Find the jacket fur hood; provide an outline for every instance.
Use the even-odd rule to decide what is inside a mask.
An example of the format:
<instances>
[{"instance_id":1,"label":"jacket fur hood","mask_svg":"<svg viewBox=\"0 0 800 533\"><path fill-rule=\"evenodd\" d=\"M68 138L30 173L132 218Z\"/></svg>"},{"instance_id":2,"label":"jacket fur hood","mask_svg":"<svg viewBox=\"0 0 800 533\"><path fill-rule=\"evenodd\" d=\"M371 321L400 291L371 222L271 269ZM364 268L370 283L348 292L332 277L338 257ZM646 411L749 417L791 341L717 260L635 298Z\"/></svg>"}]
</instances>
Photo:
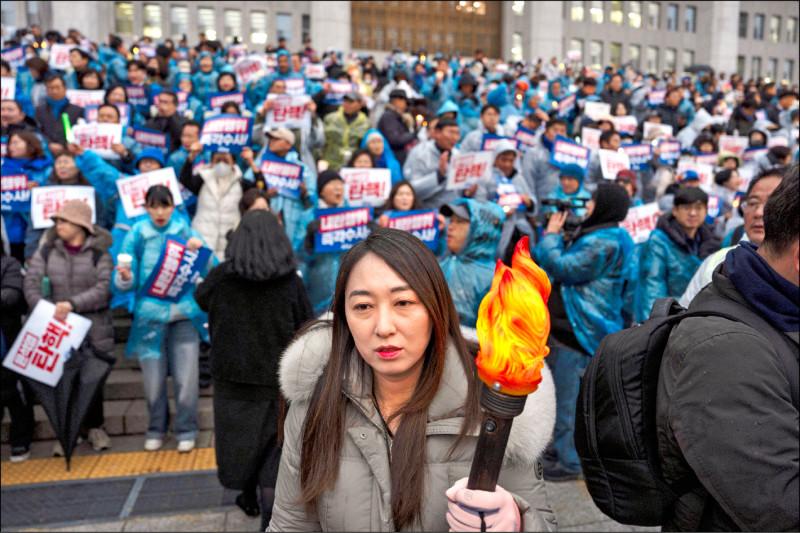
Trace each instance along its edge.
<instances>
[{"instance_id":1,"label":"jacket fur hood","mask_svg":"<svg viewBox=\"0 0 800 533\"><path fill-rule=\"evenodd\" d=\"M515 464L532 466L545 448L550 439L554 425L556 405L554 383L546 363L541 370L542 380L537 391L530 395L525 405L523 413L516 417L512 426L505 456ZM321 377L329 358L332 339L332 327L320 324L293 341L285 350L280 363L279 378L281 389L285 397L292 402L305 402L311 399L315 385ZM465 339L477 342L477 335L474 329L462 327L462 333ZM449 347L447 360L453 360ZM443 374L442 385L447 381ZM446 363L445 374L449 374ZM431 404L436 403L436 396Z\"/></svg>"},{"instance_id":2,"label":"jacket fur hood","mask_svg":"<svg viewBox=\"0 0 800 533\"><path fill-rule=\"evenodd\" d=\"M102 252L109 250L113 243L113 238L108 230L97 225L93 226L95 233L87 237L88 247L96 249ZM54 245L58 237L55 226L47 229L45 236L45 242L50 245Z\"/></svg>"}]
</instances>

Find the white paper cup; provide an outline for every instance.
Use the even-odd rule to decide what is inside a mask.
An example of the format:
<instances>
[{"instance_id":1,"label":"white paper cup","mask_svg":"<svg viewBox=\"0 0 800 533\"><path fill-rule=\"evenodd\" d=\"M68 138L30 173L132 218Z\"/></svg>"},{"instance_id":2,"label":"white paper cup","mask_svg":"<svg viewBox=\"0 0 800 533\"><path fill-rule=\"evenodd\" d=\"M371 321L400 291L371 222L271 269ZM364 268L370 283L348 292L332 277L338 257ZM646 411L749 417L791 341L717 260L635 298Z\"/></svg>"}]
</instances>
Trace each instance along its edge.
<instances>
[{"instance_id":1,"label":"white paper cup","mask_svg":"<svg viewBox=\"0 0 800 533\"><path fill-rule=\"evenodd\" d=\"M130 268L132 263L132 256L124 253L117 254L117 266L124 268Z\"/></svg>"}]
</instances>

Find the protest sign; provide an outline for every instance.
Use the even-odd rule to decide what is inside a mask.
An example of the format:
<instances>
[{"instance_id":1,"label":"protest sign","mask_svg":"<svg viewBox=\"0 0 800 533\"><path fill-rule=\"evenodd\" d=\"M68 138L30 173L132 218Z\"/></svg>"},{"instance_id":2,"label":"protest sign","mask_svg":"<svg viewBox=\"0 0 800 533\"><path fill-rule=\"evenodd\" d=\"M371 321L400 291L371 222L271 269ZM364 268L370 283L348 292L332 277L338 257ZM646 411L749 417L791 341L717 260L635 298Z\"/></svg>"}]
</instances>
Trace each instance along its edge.
<instances>
[{"instance_id":1,"label":"protest sign","mask_svg":"<svg viewBox=\"0 0 800 533\"><path fill-rule=\"evenodd\" d=\"M650 89L647 95L647 102L649 107L656 107L665 101L667 89Z\"/></svg>"},{"instance_id":2,"label":"protest sign","mask_svg":"<svg viewBox=\"0 0 800 533\"><path fill-rule=\"evenodd\" d=\"M681 150L681 145L680 141L668 140L664 139L659 142L658 146L659 154L658 159L659 163L669 165L674 165L677 160L680 156Z\"/></svg>"},{"instance_id":3,"label":"protest sign","mask_svg":"<svg viewBox=\"0 0 800 533\"><path fill-rule=\"evenodd\" d=\"M576 103L577 93L573 93L558 101L558 109L557 114L558 118L564 118L568 117L575 108Z\"/></svg>"},{"instance_id":4,"label":"protest sign","mask_svg":"<svg viewBox=\"0 0 800 533\"><path fill-rule=\"evenodd\" d=\"M149 109L150 102L148 102L146 86L124 86L128 99L128 103L139 109L147 111L149 115Z\"/></svg>"},{"instance_id":5,"label":"protest sign","mask_svg":"<svg viewBox=\"0 0 800 533\"><path fill-rule=\"evenodd\" d=\"M344 181L345 187L345 195L350 205L359 206L363 205L382 206L389 197L391 186L391 170L383 168L353 168L348 167L339 169L339 173Z\"/></svg>"},{"instance_id":6,"label":"protest sign","mask_svg":"<svg viewBox=\"0 0 800 533\"><path fill-rule=\"evenodd\" d=\"M523 154L536 145L536 132L528 129L520 125L518 125L514 138L517 140L518 148Z\"/></svg>"},{"instance_id":7,"label":"protest sign","mask_svg":"<svg viewBox=\"0 0 800 533\"><path fill-rule=\"evenodd\" d=\"M349 249L356 243L365 239L370 233L370 229L367 225L373 218L372 207L365 206L363 207L351 207L320 209L315 209L315 218L319 220L319 227L315 237L315 253L332 253L341 252Z\"/></svg>"},{"instance_id":8,"label":"protest sign","mask_svg":"<svg viewBox=\"0 0 800 533\"><path fill-rule=\"evenodd\" d=\"M174 169L170 166L126 178L117 179L116 183L120 198L125 214L128 218L133 219L147 212L144 205L146 192L152 185L163 185L169 188L176 206L182 205L183 201L179 185L175 176Z\"/></svg>"},{"instance_id":9,"label":"protest sign","mask_svg":"<svg viewBox=\"0 0 800 533\"><path fill-rule=\"evenodd\" d=\"M699 154L695 155L695 161L699 163L709 164L713 166L716 166L718 158L718 152L711 152L713 153Z\"/></svg>"},{"instance_id":10,"label":"protest sign","mask_svg":"<svg viewBox=\"0 0 800 533\"><path fill-rule=\"evenodd\" d=\"M216 111L220 110L223 104L230 102L236 103L242 111L244 110L245 94L241 92L219 92L215 93L211 93L207 95L207 103L209 108Z\"/></svg>"},{"instance_id":11,"label":"protest sign","mask_svg":"<svg viewBox=\"0 0 800 533\"><path fill-rule=\"evenodd\" d=\"M23 45L10 48L4 49L0 53L2 60L8 62L11 68L18 71L27 69L25 66L26 59Z\"/></svg>"},{"instance_id":12,"label":"protest sign","mask_svg":"<svg viewBox=\"0 0 800 533\"><path fill-rule=\"evenodd\" d=\"M303 174L303 166L285 161L285 160L276 156L267 150L263 155L260 170L267 184L268 188L277 188L279 195L296 200L300 198L300 186L302 182Z\"/></svg>"},{"instance_id":13,"label":"protest sign","mask_svg":"<svg viewBox=\"0 0 800 533\"><path fill-rule=\"evenodd\" d=\"M549 83L547 79L543 79L545 80L540 80L538 86L538 93L542 96L546 95L548 91L549 87Z\"/></svg>"},{"instance_id":14,"label":"protest sign","mask_svg":"<svg viewBox=\"0 0 800 533\"><path fill-rule=\"evenodd\" d=\"M147 58L156 57L156 51L155 47L151 46L143 45L138 46L138 53L145 56ZM133 53L137 53L135 49Z\"/></svg>"},{"instance_id":15,"label":"protest sign","mask_svg":"<svg viewBox=\"0 0 800 533\"><path fill-rule=\"evenodd\" d=\"M508 72L508 64L506 63L498 63L494 65L495 71L496 73L503 74L507 72Z\"/></svg>"},{"instance_id":16,"label":"protest sign","mask_svg":"<svg viewBox=\"0 0 800 533\"><path fill-rule=\"evenodd\" d=\"M28 212L30 209L30 190L27 186L28 179L26 174L10 174L0 176L0 193L2 200L2 212Z\"/></svg>"},{"instance_id":17,"label":"protest sign","mask_svg":"<svg viewBox=\"0 0 800 533\"><path fill-rule=\"evenodd\" d=\"M287 95L295 96L306 95L306 84L304 78L285 78L284 81L286 89L285 91Z\"/></svg>"},{"instance_id":18,"label":"protest sign","mask_svg":"<svg viewBox=\"0 0 800 533\"><path fill-rule=\"evenodd\" d=\"M75 138L75 142L85 148L91 150L104 159L121 159L120 155L112 149L112 145L122 143L122 124L106 123L95 123L97 122L76 125L72 127L73 134Z\"/></svg>"},{"instance_id":19,"label":"protest sign","mask_svg":"<svg viewBox=\"0 0 800 533\"><path fill-rule=\"evenodd\" d=\"M1 83L1 88L2 100L14 100L16 92L16 78L12 77L0 77Z\"/></svg>"},{"instance_id":20,"label":"protest sign","mask_svg":"<svg viewBox=\"0 0 800 533\"><path fill-rule=\"evenodd\" d=\"M30 210L31 222L34 229L43 229L51 227L55 224L51 219L52 215L58 212L64 203L71 200L81 200L85 202L91 207L92 213L91 223L96 224L95 189L90 186L83 186L71 185L69 186L44 186L31 189L30 198Z\"/></svg>"},{"instance_id":21,"label":"protest sign","mask_svg":"<svg viewBox=\"0 0 800 533\"><path fill-rule=\"evenodd\" d=\"M229 45L228 54L235 59L242 57L246 54L246 45L242 44Z\"/></svg>"},{"instance_id":22,"label":"protest sign","mask_svg":"<svg viewBox=\"0 0 800 533\"><path fill-rule=\"evenodd\" d=\"M720 197L715 195L709 195L708 198L705 222L710 225L714 224L715 220L721 213L722 205L722 201Z\"/></svg>"},{"instance_id":23,"label":"protest sign","mask_svg":"<svg viewBox=\"0 0 800 533\"><path fill-rule=\"evenodd\" d=\"M238 62L233 65L233 70L237 80L237 83L241 86L247 85L251 81L265 75L265 66L263 62L257 59L247 58Z\"/></svg>"},{"instance_id":24,"label":"protest sign","mask_svg":"<svg viewBox=\"0 0 800 533\"><path fill-rule=\"evenodd\" d=\"M677 172L679 175L683 175L688 171L693 171L697 173L700 183L701 188L707 191L714 185L714 166L707 164L688 161L680 161L677 168Z\"/></svg>"},{"instance_id":25,"label":"protest sign","mask_svg":"<svg viewBox=\"0 0 800 533\"><path fill-rule=\"evenodd\" d=\"M184 240L171 236L166 239L158 260L153 270L143 286L140 295L169 301L175 303L179 302L197 281L212 255L210 248L202 247L196 250L189 250Z\"/></svg>"},{"instance_id":26,"label":"protest sign","mask_svg":"<svg viewBox=\"0 0 800 533\"><path fill-rule=\"evenodd\" d=\"M788 147L789 145L788 138L784 136L780 135L774 135L768 140L767 147L770 148L777 146L783 146Z\"/></svg>"},{"instance_id":27,"label":"protest sign","mask_svg":"<svg viewBox=\"0 0 800 533\"><path fill-rule=\"evenodd\" d=\"M657 203L653 202L639 206L630 208L626 217L620 224L620 227L628 231L635 244L639 244L647 241L651 232L655 229L658 218L657 212L659 211Z\"/></svg>"},{"instance_id":28,"label":"protest sign","mask_svg":"<svg viewBox=\"0 0 800 533\"><path fill-rule=\"evenodd\" d=\"M300 129L311 125L311 113L307 111L307 105L311 98L310 96L304 94L295 96L268 94L268 99L274 102L274 107L266 114L265 121L265 127L271 129L282 127L290 129Z\"/></svg>"},{"instance_id":29,"label":"protest sign","mask_svg":"<svg viewBox=\"0 0 800 533\"><path fill-rule=\"evenodd\" d=\"M119 112L120 118L120 123L124 129L128 127L130 119L129 111L130 109L129 104L123 103L117 103L115 106ZM84 108L84 117L87 123L96 123L98 120L98 113L99 105L90 105Z\"/></svg>"},{"instance_id":30,"label":"protest sign","mask_svg":"<svg viewBox=\"0 0 800 533\"><path fill-rule=\"evenodd\" d=\"M595 102L587 101L584 105L584 116L585 116L595 121L601 116L610 114L610 104L603 102Z\"/></svg>"},{"instance_id":31,"label":"protest sign","mask_svg":"<svg viewBox=\"0 0 800 533\"><path fill-rule=\"evenodd\" d=\"M621 134L626 134L632 136L635 134L638 125L638 121L635 115L628 115L626 116L614 116L615 127L617 131Z\"/></svg>"},{"instance_id":32,"label":"protest sign","mask_svg":"<svg viewBox=\"0 0 800 533\"><path fill-rule=\"evenodd\" d=\"M493 154L490 152L467 152L451 155L447 178L446 190L457 190L464 189L479 181L484 178L491 176L493 161Z\"/></svg>"},{"instance_id":33,"label":"protest sign","mask_svg":"<svg viewBox=\"0 0 800 533\"><path fill-rule=\"evenodd\" d=\"M568 50L567 53L567 57L569 61L580 61L582 56L582 51L578 49L574 50Z\"/></svg>"},{"instance_id":34,"label":"protest sign","mask_svg":"<svg viewBox=\"0 0 800 533\"><path fill-rule=\"evenodd\" d=\"M753 162L759 156L768 153L769 148L765 146L766 147L757 147L745 149L741 155L743 163Z\"/></svg>"},{"instance_id":35,"label":"protest sign","mask_svg":"<svg viewBox=\"0 0 800 533\"><path fill-rule=\"evenodd\" d=\"M482 137L481 147L481 151L493 151L498 143L505 140L510 142L519 150L519 143L518 139L505 137L489 133L484 133Z\"/></svg>"},{"instance_id":36,"label":"protest sign","mask_svg":"<svg viewBox=\"0 0 800 533\"><path fill-rule=\"evenodd\" d=\"M621 149L628 157L630 164L630 168L637 171L646 170L649 168L649 163L652 158L652 145L648 144L632 144L630 145L622 145Z\"/></svg>"},{"instance_id":37,"label":"protest sign","mask_svg":"<svg viewBox=\"0 0 800 533\"><path fill-rule=\"evenodd\" d=\"M176 110L177 114L182 116L188 108L188 100L189 96L188 92L181 90L171 90L176 96L178 100L178 104ZM153 88L151 91L151 96L152 104L158 106L158 97L162 90Z\"/></svg>"},{"instance_id":38,"label":"protest sign","mask_svg":"<svg viewBox=\"0 0 800 533\"><path fill-rule=\"evenodd\" d=\"M506 213L512 209L524 209L525 207L522 196L514 183L508 178L495 176L495 203L502 207Z\"/></svg>"},{"instance_id":39,"label":"protest sign","mask_svg":"<svg viewBox=\"0 0 800 533\"><path fill-rule=\"evenodd\" d=\"M84 90L68 89L66 93L68 101L72 104L84 108L90 105L96 105L98 106L104 103L105 90Z\"/></svg>"},{"instance_id":40,"label":"protest sign","mask_svg":"<svg viewBox=\"0 0 800 533\"><path fill-rule=\"evenodd\" d=\"M133 139L140 144L143 148L152 147L160 149L164 153L165 157L169 153L170 145L170 139L168 134L147 128L138 126L133 126Z\"/></svg>"},{"instance_id":41,"label":"protest sign","mask_svg":"<svg viewBox=\"0 0 800 533\"><path fill-rule=\"evenodd\" d=\"M567 164L578 164L585 172L588 168L590 151L588 147L577 144L564 137L557 135L550 158L550 163L563 169Z\"/></svg>"},{"instance_id":42,"label":"protest sign","mask_svg":"<svg viewBox=\"0 0 800 533\"><path fill-rule=\"evenodd\" d=\"M719 151L727 151L735 153L737 155L741 156L744 151L749 145L749 138L745 136L721 135L718 142Z\"/></svg>"},{"instance_id":43,"label":"protest sign","mask_svg":"<svg viewBox=\"0 0 800 533\"><path fill-rule=\"evenodd\" d=\"M602 130L597 129L584 126L581 130L581 144L593 150L599 149L599 141L602 134Z\"/></svg>"},{"instance_id":44,"label":"protest sign","mask_svg":"<svg viewBox=\"0 0 800 533\"><path fill-rule=\"evenodd\" d=\"M231 114L223 114L206 120L203 124L200 136L200 141L210 152L239 153L243 147L250 145L252 119Z\"/></svg>"},{"instance_id":45,"label":"protest sign","mask_svg":"<svg viewBox=\"0 0 800 533\"><path fill-rule=\"evenodd\" d=\"M67 44L53 43L50 49L49 61L48 63L50 68L54 70L65 70L71 66L70 57L70 52L73 48L77 48L77 45Z\"/></svg>"},{"instance_id":46,"label":"protest sign","mask_svg":"<svg viewBox=\"0 0 800 533\"><path fill-rule=\"evenodd\" d=\"M430 249L435 251L438 245L439 233L437 215L437 211L415 210L408 211L389 211L385 213L388 217L388 227L410 232L424 242Z\"/></svg>"},{"instance_id":47,"label":"protest sign","mask_svg":"<svg viewBox=\"0 0 800 533\"><path fill-rule=\"evenodd\" d=\"M643 140L652 140L654 132L661 131L661 135L667 137L672 137L673 133L673 130L671 125L646 121L643 126Z\"/></svg>"},{"instance_id":48,"label":"protest sign","mask_svg":"<svg viewBox=\"0 0 800 533\"><path fill-rule=\"evenodd\" d=\"M768 120L766 113L764 109L757 109L754 114L757 120Z\"/></svg>"},{"instance_id":49,"label":"protest sign","mask_svg":"<svg viewBox=\"0 0 800 533\"><path fill-rule=\"evenodd\" d=\"M304 70L306 76L310 79L315 80L319 80L324 79L327 74L325 69L325 65L320 63L310 63L305 65Z\"/></svg>"},{"instance_id":50,"label":"protest sign","mask_svg":"<svg viewBox=\"0 0 800 533\"><path fill-rule=\"evenodd\" d=\"M758 172L758 168L754 165L743 165L745 166L739 167L738 171L740 178L740 184L738 190L741 193L746 193L749 186L750 181L756 176Z\"/></svg>"},{"instance_id":51,"label":"protest sign","mask_svg":"<svg viewBox=\"0 0 800 533\"><path fill-rule=\"evenodd\" d=\"M70 312L64 321L54 319L55 305L43 298L37 302L3 361L3 366L30 379L55 387L63 375L63 365L72 350L80 346L92 325L92 321L80 315Z\"/></svg>"},{"instance_id":52,"label":"protest sign","mask_svg":"<svg viewBox=\"0 0 800 533\"><path fill-rule=\"evenodd\" d=\"M612 180L616 178L617 174L620 170L630 169L630 162L625 152L612 150L600 149L598 152L602 175L606 179Z\"/></svg>"},{"instance_id":53,"label":"protest sign","mask_svg":"<svg viewBox=\"0 0 800 533\"><path fill-rule=\"evenodd\" d=\"M331 104L342 105L344 94L355 89L352 83L344 81L338 81L334 79L328 79L326 82L329 86L328 90L325 94L324 103Z\"/></svg>"}]
</instances>

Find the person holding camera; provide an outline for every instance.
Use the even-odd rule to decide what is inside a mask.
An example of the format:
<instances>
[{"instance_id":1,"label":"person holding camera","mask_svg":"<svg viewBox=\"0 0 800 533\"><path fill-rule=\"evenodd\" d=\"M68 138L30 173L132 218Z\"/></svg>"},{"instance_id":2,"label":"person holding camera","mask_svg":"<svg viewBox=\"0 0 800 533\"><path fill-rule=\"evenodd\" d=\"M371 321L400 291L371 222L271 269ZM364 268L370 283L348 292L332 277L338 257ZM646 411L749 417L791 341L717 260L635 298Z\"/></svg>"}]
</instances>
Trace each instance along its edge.
<instances>
[{"instance_id":1,"label":"person holding camera","mask_svg":"<svg viewBox=\"0 0 800 533\"><path fill-rule=\"evenodd\" d=\"M573 163L567 165L561 169L559 179L559 185L546 196L545 200L556 200L559 202L543 202L542 212L547 216L559 211L570 213L578 217L583 217L586 213L586 204L591 198L591 193L586 190L583 185L584 175L584 170L578 165ZM566 209L567 204L570 206L568 212Z\"/></svg>"},{"instance_id":2,"label":"person holding camera","mask_svg":"<svg viewBox=\"0 0 800 533\"><path fill-rule=\"evenodd\" d=\"M574 235L566 243L562 231L568 215L564 210L550 215L545 234L535 248L536 261L550 277L552 289L548 303L551 325L548 343L551 351L547 360L552 369L556 386L556 422L554 430L554 440L543 456L544 478L550 481L564 481L579 478L581 468L574 442L574 419L580 376L603 337L622 329L623 321L621 314L625 266L634 248L634 243L626 230L619 227L619 223L626 217L629 207L629 198L624 188L614 183L601 183L592 195L586 207L587 218L581 223Z\"/></svg>"}]
</instances>

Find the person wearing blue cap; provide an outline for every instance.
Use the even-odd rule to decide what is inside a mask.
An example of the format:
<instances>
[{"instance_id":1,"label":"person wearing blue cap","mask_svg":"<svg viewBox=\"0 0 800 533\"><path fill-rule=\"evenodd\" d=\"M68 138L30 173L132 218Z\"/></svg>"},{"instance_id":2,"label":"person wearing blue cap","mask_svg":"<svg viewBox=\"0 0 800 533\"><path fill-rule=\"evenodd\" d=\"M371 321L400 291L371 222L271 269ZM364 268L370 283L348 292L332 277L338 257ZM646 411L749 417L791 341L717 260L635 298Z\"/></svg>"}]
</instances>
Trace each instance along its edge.
<instances>
[{"instance_id":1,"label":"person wearing blue cap","mask_svg":"<svg viewBox=\"0 0 800 533\"><path fill-rule=\"evenodd\" d=\"M561 169L559 184L546 198L566 201L579 200L588 201L591 197L591 193L586 190L583 185L584 177L584 170L578 165L573 163L567 165ZM573 207L571 210L574 214L581 217L585 215L586 211L586 207ZM541 210L545 213L553 213L557 210L556 206L544 206Z\"/></svg>"}]
</instances>

